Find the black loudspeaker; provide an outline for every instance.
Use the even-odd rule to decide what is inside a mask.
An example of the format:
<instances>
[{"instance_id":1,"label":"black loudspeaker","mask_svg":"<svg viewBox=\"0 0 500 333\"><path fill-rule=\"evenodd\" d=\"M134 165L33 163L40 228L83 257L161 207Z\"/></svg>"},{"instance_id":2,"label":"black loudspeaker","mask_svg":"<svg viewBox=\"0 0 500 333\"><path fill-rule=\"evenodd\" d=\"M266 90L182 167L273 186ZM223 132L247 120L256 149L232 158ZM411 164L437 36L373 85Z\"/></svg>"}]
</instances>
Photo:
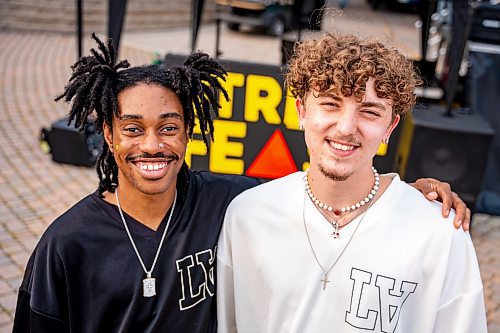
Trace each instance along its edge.
<instances>
[{"instance_id":1,"label":"black loudspeaker","mask_svg":"<svg viewBox=\"0 0 500 333\"><path fill-rule=\"evenodd\" d=\"M94 121L87 122L85 129L81 131L75 128L73 124L68 124L68 119L64 118L58 120L51 125L51 129L42 129L41 134L41 140L49 146L49 150L52 155L52 159L57 162L83 166L94 166L102 148L103 140L102 134L97 134L95 130Z\"/></svg>"},{"instance_id":2,"label":"black loudspeaker","mask_svg":"<svg viewBox=\"0 0 500 333\"><path fill-rule=\"evenodd\" d=\"M472 113L460 113L466 110L454 110L451 117L446 115L446 108L437 105L417 106L411 116L406 119L404 123L403 133L399 141L398 156L398 171L404 180L408 182L413 182L419 178L426 177L431 177L450 183L451 187L466 203L470 208L474 208L482 180L487 157L494 131L480 115Z\"/></svg>"},{"instance_id":3,"label":"black loudspeaker","mask_svg":"<svg viewBox=\"0 0 500 333\"><path fill-rule=\"evenodd\" d=\"M477 211L494 215L500 216L500 93L500 45L477 43L469 42L469 65L467 78L468 82L467 87L471 108L476 112L485 118L494 129L496 134L491 147L482 185L477 204Z\"/></svg>"}]
</instances>

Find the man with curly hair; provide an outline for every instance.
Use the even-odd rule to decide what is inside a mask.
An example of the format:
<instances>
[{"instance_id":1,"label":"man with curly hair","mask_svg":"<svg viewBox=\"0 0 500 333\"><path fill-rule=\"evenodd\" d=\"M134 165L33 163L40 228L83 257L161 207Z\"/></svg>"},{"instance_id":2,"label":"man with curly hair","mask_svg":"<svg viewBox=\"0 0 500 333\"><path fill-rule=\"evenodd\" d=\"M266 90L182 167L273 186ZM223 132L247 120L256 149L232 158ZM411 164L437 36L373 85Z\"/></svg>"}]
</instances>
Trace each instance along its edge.
<instances>
[{"instance_id":1,"label":"man with curly hair","mask_svg":"<svg viewBox=\"0 0 500 333\"><path fill-rule=\"evenodd\" d=\"M487 332L482 285L475 253L469 234L452 227L451 219L439 218L440 204L426 200L396 174L379 175L373 166L373 159L381 142L387 142L402 116L410 112L415 103L414 88L420 81L409 60L397 51L373 40L361 40L355 36L327 35L297 44L287 74L287 82L296 101L300 122L310 154L310 168L246 191L236 197L228 207L218 246L217 262L217 297L219 332L426 332Z\"/></svg>"}]
</instances>

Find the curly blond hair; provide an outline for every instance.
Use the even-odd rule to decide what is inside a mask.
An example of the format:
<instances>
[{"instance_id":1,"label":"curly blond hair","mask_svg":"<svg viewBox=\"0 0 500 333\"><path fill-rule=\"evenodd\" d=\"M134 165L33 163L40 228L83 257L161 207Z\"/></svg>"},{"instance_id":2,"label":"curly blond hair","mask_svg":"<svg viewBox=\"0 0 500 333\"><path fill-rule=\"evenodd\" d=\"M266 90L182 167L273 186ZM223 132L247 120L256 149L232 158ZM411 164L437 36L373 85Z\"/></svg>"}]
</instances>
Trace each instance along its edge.
<instances>
[{"instance_id":1,"label":"curly blond hair","mask_svg":"<svg viewBox=\"0 0 500 333\"><path fill-rule=\"evenodd\" d=\"M417 85L421 84L421 80L415 70L411 61L394 48L390 48L375 40L363 40L353 35L334 35L328 33L320 37L303 41L296 44L294 50L294 54L290 61L286 75L286 81L294 98L304 98L309 91L314 90L320 92L332 92L338 95L354 96L358 102L363 99L368 78L373 78L375 90L378 97L391 99L393 103L393 117L399 114L403 116L412 110L416 100L414 90Z\"/></svg>"}]
</instances>

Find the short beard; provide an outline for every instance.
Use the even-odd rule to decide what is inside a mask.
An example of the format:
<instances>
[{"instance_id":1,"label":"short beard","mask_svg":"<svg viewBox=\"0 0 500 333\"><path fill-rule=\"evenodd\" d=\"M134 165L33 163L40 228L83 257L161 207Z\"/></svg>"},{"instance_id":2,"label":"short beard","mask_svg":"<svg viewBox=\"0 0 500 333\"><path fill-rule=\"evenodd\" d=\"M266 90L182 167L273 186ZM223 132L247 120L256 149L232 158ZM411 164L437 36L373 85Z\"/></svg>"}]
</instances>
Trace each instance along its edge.
<instances>
[{"instance_id":1,"label":"short beard","mask_svg":"<svg viewBox=\"0 0 500 333\"><path fill-rule=\"evenodd\" d=\"M333 173L326 170L320 165L319 168L320 172L325 176L330 179L334 181L346 181L349 177L351 175L342 175Z\"/></svg>"}]
</instances>

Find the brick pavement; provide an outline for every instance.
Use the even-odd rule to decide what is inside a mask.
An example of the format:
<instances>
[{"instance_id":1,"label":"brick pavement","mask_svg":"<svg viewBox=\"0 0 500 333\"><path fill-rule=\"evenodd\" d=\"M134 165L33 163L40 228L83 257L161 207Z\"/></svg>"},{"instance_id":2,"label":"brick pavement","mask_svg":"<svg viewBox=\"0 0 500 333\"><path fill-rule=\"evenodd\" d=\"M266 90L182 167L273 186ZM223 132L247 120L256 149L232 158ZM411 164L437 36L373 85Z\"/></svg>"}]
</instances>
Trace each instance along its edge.
<instances>
[{"instance_id":1,"label":"brick pavement","mask_svg":"<svg viewBox=\"0 0 500 333\"><path fill-rule=\"evenodd\" d=\"M69 67L75 60L75 37L50 34L0 32L0 138L2 145L0 152L0 332L10 332L12 323L17 292L28 257L42 233L52 220L89 192L93 191L97 184L97 178L93 169L57 164L39 150L38 143L40 128L49 126L53 121L66 115L68 107L64 104L51 101L61 91L70 73ZM500 218L476 215L474 221L473 238L478 255L484 284L489 328L490 332L500 332L500 252ZM133 38L122 44L121 57L128 58L132 64L149 63L152 58L149 47L133 47ZM160 34L162 39L148 41L154 45L167 45L172 36L167 34ZM243 52L247 49L264 49L261 44L252 45L247 39L245 48L236 48ZM227 41L235 38L234 32L225 32L226 44L221 45L229 49L232 45ZM174 33L177 40L187 40L188 30L184 30ZM386 31L399 31L394 26L385 26ZM280 59L274 54L265 58ZM276 41L268 40L270 44L277 45ZM187 47L179 51L187 52ZM271 52L277 52L274 46Z\"/></svg>"},{"instance_id":2,"label":"brick pavement","mask_svg":"<svg viewBox=\"0 0 500 333\"><path fill-rule=\"evenodd\" d=\"M52 220L97 187L97 179L94 169L59 164L52 162L50 156L43 154L39 148L38 138L42 127L49 127L52 122L64 116L68 110L67 104L52 102L53 98L61 92L70 74L70 66L76 59L75 37L50 34L0 32L0 105L0 135L2 146L0 153L0 332L10 331L15 307L17 290L20 284L25 266L29 256L41 234ZM123 47L120 54L134 64L150 63L152 59L150 53L129 47Z\"/></svg>"}]
</instances>

